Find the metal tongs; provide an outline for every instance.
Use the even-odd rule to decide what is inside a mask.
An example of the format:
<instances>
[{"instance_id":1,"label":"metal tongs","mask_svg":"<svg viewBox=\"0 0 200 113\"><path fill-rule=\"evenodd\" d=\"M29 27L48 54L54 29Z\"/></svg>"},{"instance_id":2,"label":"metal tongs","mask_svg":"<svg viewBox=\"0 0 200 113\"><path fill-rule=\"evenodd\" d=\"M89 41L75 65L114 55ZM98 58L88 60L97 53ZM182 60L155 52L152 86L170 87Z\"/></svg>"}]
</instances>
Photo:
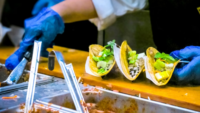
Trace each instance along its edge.
<instances>
[{"instance_id":1,"label":"metal tongs","mask_svg":"<svg viewBox=\"0 0 200 113\"><path fill-rule=\"evenodd\" d=\"M24 70L27 63L31 61L32 57L32 51L33 47L32 46L29 50L29 51L26 52L22 60L15 68L11 73L7 79L5 81L1 82L1 86L6 86L16 84L22 75Z\"/></svg>"},{"instance_id":2,"label":"metal tongs","mask_svg":"<svg viewBox=\"0 0 200 113\"><path fill-rule=\"evenodd\" d=\"M67 84L71 95L77 111L79 113L89 113L89 112L86 106L84 106L85 101L84 100L82 93L77 80L74 72L72 64L70 64L66 65L64 61L63 57L61 53L57 51L51 51L49 55L48 65L50 70L53 70L54 68L55 57L56 55L59 64L63 73L66 83ZM72 109L68 110L68 111L72 111L70 110Z\"/></svg>"},{"instance_id":3,"label":"metal tongs","mask_svg":"<svg viewBox=\"0 0 200 113\"><path fill-rule=\"evenodd\" d=\"M41 48L42 42L40 41L35 41L34 43L33 56L31 65L30 74L28 86L26 98L26 101L24 113L29 113L32 109L34 97L35 92L35 88L37 76L39 61Z\"/></svg>"}]
</instances>

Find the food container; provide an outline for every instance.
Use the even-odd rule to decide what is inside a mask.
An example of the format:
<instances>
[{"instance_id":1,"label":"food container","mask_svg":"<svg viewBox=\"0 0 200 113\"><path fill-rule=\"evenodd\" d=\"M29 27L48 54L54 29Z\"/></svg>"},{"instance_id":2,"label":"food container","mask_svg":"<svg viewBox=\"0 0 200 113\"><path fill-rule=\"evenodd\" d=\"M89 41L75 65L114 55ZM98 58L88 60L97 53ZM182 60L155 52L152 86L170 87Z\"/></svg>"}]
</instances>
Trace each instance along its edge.
<instances>
[{"instance_id":1,"label":"food container","mask_svg":"<svg viewBox=\"0 0 200 113\"><path fill-rule=\"evenodd\" d=\"M15 90L20 88L27 87L28 85L29 75L29 71L25 70L23 73L23 74L19 80L17 84L8 86L0 87L0 94L5 93L11 90ZM39 74L38 72L37 79L37 84L42 84L50 82L53 80L53 77L42 74ZM0 82L2 82L7 79L10 73L8 70L7 72L7 70L3 64L0 64Z\"/></svg>"},{"instance_id":2,"label":"food container","mask_svg":"<svg viewBox=\"0 0 200 113\"><path fill-rule=\"evenodd\" d=\"M99 113L101 111L112 113L188 113L195 112L195 111L179 107L170 105L141 98L120 93L107 90L103 89L99 89L99 91L95 93L91 93L90 91L86 91L89 89L83 89L83 95L86 103L89 108L90 113L96 113L98 109ZM39 102L44 102L47 106L50 102L52 106L55 105L61 106L59 107L63 109L65 108L69 108L75 110L75 105L74 107L73 101L71 97L70 93L65 93L54 96L43 98L38 101Z\"/></svg>"},{"instance_id":3,"label":"food container","mask_svg":"<svg viewBox=\"0 0 200 113\"><path fill-rule=\"evenodd\" d=\"M56 78L56 77L52 79L54 80L47 83L41 84L36 85L35 90L34 97L34 101L35 101L42 98L47 97L58 94L65 92L69 92L68 91L67 85L66 85L64 80L59 78ZM27 90L27 86L22 88L10 90L0 94L0 111L8 109L13 108L13 106L16 106L22 104L26 102ZM5 99L8 98L10 99Z\"/></svg>"},{"instance_id":4,"label":"food container","mask_svg":"<svg viewBox=\"0 0 200 113\"><path fill-rule=\"evenodd\" d=\"M195 111L179 107L166 104L137 97L138 96L132 96L120 93L107 90L103 89L89 90L85 88L85 89L82 90L84 98L86 103L85 105L88 106L90 113L99 113L97 112L106 113L156 113L189 113L198 112L196 111ZM76 113L75 107L73 103L73 101L69 92L68 93L64 93L56 95L49 97L42 98L36 101L39 107L36 109L40 109L41 112L38 113L46 113L49 109L53 110L50 112L49 110L49 113L54 113L59 111L60 113L64 113L71 111L70 113ZM16 107L9 108L5 110L0 111L0 113L10 113L19 111L20 106L16 106Z\"/></svg>"},{"instance_id":5,"label":"food container","mask_svg":"<svg viewBox=\"0 0 200 113\"><path fill-rule=\"evenodd\" d=\"M47 106L41 105L43 104L35 103L34 104L33 111L30 113L59 113L59 111L55 110L52 109ZM23 104L21 105L10 108L6 110L2 110L2 112L0 109L0 113L24 113L24 106L26 105Z\"/></svg>"}]
</instances>

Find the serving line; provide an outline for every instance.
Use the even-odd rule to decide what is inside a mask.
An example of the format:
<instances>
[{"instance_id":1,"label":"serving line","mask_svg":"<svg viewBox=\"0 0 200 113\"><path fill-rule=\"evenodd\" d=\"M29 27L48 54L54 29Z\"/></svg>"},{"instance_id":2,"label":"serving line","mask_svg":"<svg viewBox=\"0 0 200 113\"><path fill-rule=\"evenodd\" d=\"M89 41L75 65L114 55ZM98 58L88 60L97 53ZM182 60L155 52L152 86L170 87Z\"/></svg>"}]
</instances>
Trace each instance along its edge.
<instances>
[{"instance_id":1,"label":"serving line","mask_svg":"<svg viewBox=\"0 0 200 113\"><path fill-rule=\"evenodd\" d=\"M85 61L88 55L88 53L83 51L66 48L56 47L53 49L62 52L63 55L66 62L70 62L73 64L75 72L77 76L77 78L81 77L83 82L90 85L105 87L109 84L112 84L113 89L117 90L120 92L125 93L131 95L141 94L142 99L143 98L147 98L148 96L152 97L150 99L155 101L159 101L165 103L171 104L172 105L195 110L199 110L200 101L199 100L199 95L198 97L200 86L193 86L189 85L185 86L176 86L172 84L167 85L166 87L162 88L157 87L145 79L142 78L133 83L129 82L124 79L119 76L121 76L119 72L114 71L110 73L108 78L106 80L102 80L96 77L94 77L85 73L84 70ZM44 73L45 74L62 78L64 78L63 74L62 74L58 63L54 65L56 65L54 70L53 71L49 71L47 67L47 61L48 60L44 59L39 67L39 69L40 73ZM17 48L9 47L2 47L1 49L0 47L0 52L5 53L0 58L1 63L4 63L6 58ZM52 93L48 92L47 93L51 94L55 92L55 88ZM54 83L52 84L56 84L58 83ZM47 86L49 85L45 85L45 87ZM57 87L58 89L61 87ZM45 95L43 96L47 96L49 95ZM141 90L144 89L146 90Z\"/></svg>"}]
</instances>

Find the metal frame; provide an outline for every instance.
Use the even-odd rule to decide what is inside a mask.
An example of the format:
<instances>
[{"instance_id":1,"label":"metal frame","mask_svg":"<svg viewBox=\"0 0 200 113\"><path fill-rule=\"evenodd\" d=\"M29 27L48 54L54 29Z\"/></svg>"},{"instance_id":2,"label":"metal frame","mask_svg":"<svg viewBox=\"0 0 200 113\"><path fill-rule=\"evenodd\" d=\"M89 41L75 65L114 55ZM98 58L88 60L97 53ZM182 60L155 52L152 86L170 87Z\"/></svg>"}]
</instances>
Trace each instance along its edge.
<instances>
[{"instance_id":1,"label":"metal frame","mask_svg":"<svg viewBox=\"0 0 200 113\"><path fill-rule=\"evenodd\" d=\"M64 76L66 83L68 87L73 100L74 104L76 108L77 112L84 113L89 113L88 109L81 104L85 103L83 96L77 81L76 78L72 65L73 64L66 65L64 61L64 59L61 53L57 51L51 51L49 55L51 58L50 60L49 58L49 65L52 65L48 67L50 67L54 66L55 63L53 62L56 60L52 59L54 57L55 59L55 55L60 66ZM66 110L68 110L67 108ZM70 112L69 110L68 112Z\"/></svg>"}]
</instances>

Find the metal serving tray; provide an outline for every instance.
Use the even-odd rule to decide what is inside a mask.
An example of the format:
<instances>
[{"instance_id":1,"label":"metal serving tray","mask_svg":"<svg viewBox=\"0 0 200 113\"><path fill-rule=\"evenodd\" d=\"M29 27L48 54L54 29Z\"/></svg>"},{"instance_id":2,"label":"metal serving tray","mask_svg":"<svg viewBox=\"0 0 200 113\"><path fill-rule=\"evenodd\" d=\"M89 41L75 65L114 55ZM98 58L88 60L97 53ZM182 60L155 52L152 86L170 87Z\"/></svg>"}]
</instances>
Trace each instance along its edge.
<instances>
[{"instance_id":1,"label":"metal serving tray","mask_svg":"<svg viewBox=\"0 0 200 113\"><path fill-rule=\"evenodd\" d=\"M47 107L49 106L42 105L38 103L34 103L34 109L33 113L58 113L60 112L56 110L52 110L54 109ZM6 110L2 110L2 112L0 109L0 113L24 113L24 106L26 105L18 105L20 106L15 106L10 108Z\"/></svg>"},{"instance_id":2,"label":"metal serving tray","mask_svg":"<svg viewBox=\"0 0 200 113\"><path fill-rule=\"evenodd\" d=\"M97 105L94 108L90 107L90 113L97 113L95 110L105 111L100 113L197 113L197 111L195 111L179 107L166 104L137 97L138 96L132 96L108 90L97 88L99 89L101 93L98 93L84 92L83 95L86 103L94 103ZM52 113L56 111L56 112L65 113L77 113L74 106L73 101L69 92L65 92L61 93L56 93L59 95L50 96L36 100L36 103L46 109L50 109L53 111L48 113ZM0 111L0 113L13 113L13 112L17 113L17 109L19 109L19 106L15 106L17 107L12 107L5 110ZM47 110L43 110L43 111L38 113L46 113ZM84 90L83 86L81 85L80 85L82 90ZM71 109L71 112L69 112L69 109Z\"/></svg>"},{"instance_id":3,"label":"metal serving tray","mask_svg":"<svg viewBox=\"0 0 200 113\"><path fill-rule=\"evenodd\" d=\"M8 86L0 87L0 95L4 93L6 93L12 90L15 90L21 88L26 87L28 86L29 72L30 71L25 70L23 73L23 74L19 80L17 84ZM38 73L37 80L37 84L42 84L50 82L53 80L53 77ZM0 64L0 82L4 81L5 80L6 80L10 73L8 70L7 72L7 70L3 64Z\"/></svg>"},{"instance_id":4,"label":"metal serving tray","mask_svg":"<svg viewBox=\"0 0 200 113\"><path fill-rule=\"evenodd\" d=\"M120 93L107 90L103 89L98 89L102 92L100 93L83 93L84 98L86 103L95 103L96 105L96 107L90 109L90 113L96 113L95 109L101 110L102 111L106 111L112 113L193 113L198 111L195 111L179 107L166 104L149 100L141 98ZM61 107L59 108L65 109L62 107L64 107L76 110L75 109L75 105L74 107L73 101L71 97L70 93L65 93L54 96L43 98L39 100L36 101L39 102L43 102L47 104L50 103L53 105L57 105Z\"/></svg>"},{"instance_id":5,"label":"metal serving tray","mask_svg":"<svg viewBox=\"0 0 200 113\"><path fill-rule=\"evenodd\" d=\"M59 94L64 92L68 92L68 89L66 84L65 86L65 81L63 79L57 78L56 77L52 79L54 80L47 83L36 85L35 93L34 97L34 101L38 100L36 99L40 99L42 98L51 96ZM23 88L13 90L6 93L0 95L0 113L3 109L4 111L8 109L13 108L13 106L15 106L25 103L26 99L27 91L27 87L23 87ZM16 94L17 98L9 99L2 99L5 97L10 97L15 96Z\"/></svg>"}]
</instances>

